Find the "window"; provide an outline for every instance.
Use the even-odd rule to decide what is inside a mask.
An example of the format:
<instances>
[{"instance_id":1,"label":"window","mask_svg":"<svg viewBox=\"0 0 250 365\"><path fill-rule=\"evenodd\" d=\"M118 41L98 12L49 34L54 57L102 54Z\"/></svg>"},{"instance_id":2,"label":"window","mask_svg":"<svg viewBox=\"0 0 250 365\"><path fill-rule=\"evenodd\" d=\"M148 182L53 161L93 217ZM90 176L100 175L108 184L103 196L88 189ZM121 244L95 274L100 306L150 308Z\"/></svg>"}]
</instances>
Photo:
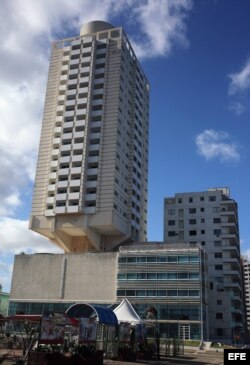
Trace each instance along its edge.
<instances>
[{"instance_id":1,"label":"window","mask_svg":"<svg viewBox=\"0 0 250 365\"><path fill-rule=\"evenodd\" d=\"M178 198L178 203L181 204L182 202L182 198Z\"/></svg>"},{"instance_id":2,"label":"window","mask_svg":"<svg viewBox=\"0 0 250 365\"><path fill-rule=\"evenodd\" d=\"M217 305L222 305L222 300L220 299L217 300Z\"/></svg>"},{"instance_id":3,"label":"window","mask_svg":"<svg viewBox=\"0 0 250 365\"><path fill-rule=\"evenodd\" d=\"M175 215L175 209L169 209L168 211L168 215Z\"/></svg>"},{"instance_id":4,"label":"window","mask_svg":"<svg viewBox=\"0 0 250 365\"><path fill-rule=\"evenodd\" d=\"M210 290L213 290L213 282L210 282Z\"/></svg>"},{"instance_id":5,"label":"window","mask_svg":"<svg viewBox=\"0 0 250 365\"><path fill-rule=\"evenodd\" d=\"M191 196L189 199L189 203L192 203L193 202L193 198Z\"/></svg>"},{"instance_id":6,"label":"window","mask_svg":"<svg viewBox=\"0 0 250 365\"><path fill-rule=\"evenodd\" d=\"M221 247L222 245L222 241L214 241L214 246L217 247Z\"/></svg>"},{"instance_id":7,"label":"window","mask_svg":"<svg viewBox=\"0 0 250 365\"><path fill-rule=\"evenodd\" d=\"M205 210L206 209L202 207L201 209L200 207L200 212L204 212Z\"/></svg>"},{"instance_id":8,"label":"window","mask_svg":"<svg viewBox=\"0 0 250 365\"><path fill-rule=\"evenodd\" d=\"M192 225L196 224L196 219L190 219L189 222L190 225Z\"/></svg>"},{"instance_id":9,"label":"window","mask_svg":"<svg viewBox=\"0 0 250 365\"><path fill-rule=\"evenodd\" d=\"M201 223L205 223L205 219L203 218L201 218Z\"/></svg>"},{"instance_id":10,"label":"window","mask_svg":"<svg viewBox=\"0 0 250 365\"><path fill-rule=\"evenodd\" d=\"M178 273L178 279L188 279L188 273Z\"/></svg>"},{"instance_id":11,"label":"window","mask_svg":"<svg viewBox=\"0 0 250 365\"><path fill-rule=\"evenodd\" d=\"M205 230L201 230L201 234L204 235L205 234Z\"/></svg>"},{"instance_id":12,"label":"window","mask_svg":"<svg viewBox=\"0 0 250 365\"><path fill-rule=\"evenodd\" d=\"M189 208L189 213L192 214L196 213L196 208Z\"/></svg>"},{"instance_id":13,"label":"window","mask_svg":"<svg viewBox=\"0 0 250 365\"><path fill-rule=\"evenodd\" d=\"M220 207L213 207L213 212L216 213L220 212Z\"/></svg>"},{"instance_id":14,"label":"window","mask_svg":"<svg viewBox=\"0 0 250 365\"><path fill-rule=\"evenodd\" d=\"M204 196L200 197L200 201L204 201L204 197L202 197Z\"/></svg>"},{"instance_id":15,"label":"window","mask_svg":"<svg viewBox=\"0 0 250 365\"><path fill-rule=\"evenodd\" d=\"M222 253L220 252L216 252L215 254L214 252L214 257L217 258L222 258Z\"/></svg>"},{"instance_id":16,"label":"window","mask_svg":"<svg viewBox=\"0 0 250 365\"><path fill-rule=\"evenodd\" d=\"M221 229L215 229L214 231L214 235L219 236L221 235Z\"/></svg>"},{"instance_id":17,"label":"window","mask_svg":"<svg viewBox=\"0 0 250 365\"><path fill-rule=\"evenodd\" d=\"M223 265L215 265L215 270L223 270Z\"/></svg>"},{"instance_id":18,"label":"window","mask_svg":"<svg viewBox=\"0 0 250 365\"><path fill-rule=\"evenodd\" d=\"M190 236L196 236L197 232L196 230L190 230L189 233Z\"/></svg>"},{"instance_id":19,"label":"window","mask_svg":"<svg viewBox=\"0 0 250 365\"><path fill-rule=\"evenodd\" d=\"M219 337L223 337L224 335L224 329L222 328L217 328L216 330L218 338Z\"/></svg>"},{"instance_id":20,"label":"window","mask_svg":"<svg viewBox=\"0 0 250 365\"><path fill-rule=\"evenodd\" d=\"M213 223L220 223L221 222L220 218L214 218L213 221Z\"/></svg>"},{"instance_id":21,"label":"window","mask_svg":"<svg viewBox=\"0 0 250 365\"><path fill-rule=\"evenodd\" d=\"M177 235L175 231L169 231L168 234L169 237L176 236Z\"/></svg>"},{"instance_id":22,"label":"window","mask_svg":"<svg viewBox=\"0 0 250 365\"><path fill-rule=\"evenodd\" d=\"M219 312L217 312L216 315L216 319L223 319L223 313Z\"/></svg>"},{"instance_id":23,"label":"window","mask_svg":"<svg viewBox=\"0 0 250 365\"><path fill-rule=\"evenodd\" d=\"M168 225L171 226L175 225L175 220L168 220Z\"/></svg>"},{"instance_id":24,"label":"window","mask_svg":"<svg viewBox=\"0 0 250 365\"><path fill-rule=\"evenodd\" d=\"M210 202L215 201L216 201L216 196L209 196L209 200Z\"/></svg>"}]
</instances>

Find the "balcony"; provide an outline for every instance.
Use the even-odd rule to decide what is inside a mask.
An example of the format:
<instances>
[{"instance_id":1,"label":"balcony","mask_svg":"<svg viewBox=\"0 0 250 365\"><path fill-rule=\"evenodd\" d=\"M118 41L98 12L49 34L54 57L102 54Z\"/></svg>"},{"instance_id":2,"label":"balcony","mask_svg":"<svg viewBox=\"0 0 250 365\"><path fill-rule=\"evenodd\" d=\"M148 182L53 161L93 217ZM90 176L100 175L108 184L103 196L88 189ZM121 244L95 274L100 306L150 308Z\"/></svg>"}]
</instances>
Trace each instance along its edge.
<instances>
[{"instance_id":1,"label":"balcony","mask_svg":"<svg viewBox=\"0 0 250 365\"><path fill-rule=\"evenodd\" d=\"M68 62L70 58L69 55L66 55L62 57L62 64L64 62Z\"/></svg>"},{"instance_id":2,"label":"balcony","mask_svg":"<svg viewBox=\"0 0 250 365\"><path fill-rule=\"evenodd\" d=\"M69 182L69 186L72 187L80 187L81 180L79 179L77 180L70 180Z\"/></svg>"},{"instance_id":3,"label":"balcony","mask_svg":"<svg viewBox=\"0 0 250 365\"><path fill-rule=\"evenodd\" d=\"M89 139L93 140L91 139L100 139L101 135L98 131L97 133L90 133L89 138Z\"/></svg>"},{"instance_id":4,"label":"balcony","mask_svg":"<svg viewBox=\"0 0 250 365\"><path fill-rule=\"evenodd\" d=\"M61 126L59 127L55 127L54 130L54 134L59 135L61 134L61 130L62 130Z\"/></svg>"},{"instance_id":5,"label":"balcony","mask_svg":"<svg viewBox=\"0 0 250 365\"><path fill-rule=\"evenodd\" d=\"M97 187L97 180L93 181L87 181L86 184L86 188L93 188Z\"/></svg>"},{"instance_id":6,"label":"balcony","mask_svg":"<svg viewBox=\"0 0 250 365\"><path fill-rule=\"evenodd\" d=\"M89 88L87 87L81 87L83 88L79 88L78 93L79 94L83 94L88 93Z\"/></svg>"},{"instance_id":7,"label":"balcony","mask_svg":"<svg viewBox=\"0 0 250 365\"><path fill-rule=\"evenodd\" d=\"M96 64L101 64L105 62L105 57L98 59L95 60L95 64L98 65Z\"/></svg>"},{"instance_id":8,"label":"balcony","mask_svg":"<svg viewBox=\"0 0 250 365\"><path fill-rule=\"evenodd\" d=\"M80 84L84 83L82 84L87 83L89 82L89 77L81 77L79 80L79 84Z\"/></svg>"},{"instance_id":9,"label":"balcony","mask_svg":"<svg viewBox=\"0 0 250 365\"><path fill-rule=\"evenodd\" d=\"M67 140L71 141L73 136L74 135L70 132L68 133L63 133L62 138L63 141Z\"/></svg>"},{"instance_id":10,"label":"balcony","mask_svg":"<svg viewBox=\"0 0 250 365\"><path fill-rule=\"evenodd\" d=\"M67 90L66 96L67 95L70 96L68 95L72 96L76 95L76 91L77 93L76 89L71 89Z\"/></svg>"},{"instance_id":11,"label":"balcony","mask_svg":"<svg viewBox=\"0 0 250 365\"><path fill-rule=\"evenodd\" d=\"M85 197L85 201L95 201L96 199L96 194L86 194Z\"/></svg>"},{"instance_id":12,"label":"balcony","mask_svg":"<svg viewBox=\"0 0 250 365\"><path fill-rule=\"evenodd\" d=\"M93 168L91 169L87 169L87 174L88 176L97 175L98 171L98 169L97 168Z\"/></svg>"},{"instance_id":13,"label":"balcony","mask_svg":"<svg viewBox=\"0 0 250 365\"><path fill-rule=\"evenodd\" d=\"M80 162L78 161L82 162L83 157L82 154L78 155L73 155L72 158L72 162Z\"/></svg>"},{"instance_id":14,"label":"balcony","mask_svg":"<svg viewBox=\"0 0 250 365\"><path fill-rule=\"evenodd\" d=\"M70 66L77 65L79 65L79 59L72 59L74 60L70 60L69 63Z\"/></svg>"},{"instance_id":15,"label":"balcony","mask_svg":"<svg viewBox=\"0 0 250 365\"><path fill-rule=\"evenodd\" d=\"M49 184L48 187L48 191L50 192L54 192L55 190L55 184Z\"/></svg>"},{"instance_id":16,"label":"balcony","mask_svg":"<svg viewBox=\"0 0 250 365\"><path fill-rule=\"evenodd\" d=\"M104 84L104 76L103 78L97 79L94 80L94 84Z\"/></svg>"},{"instance_id":17,"label":"balcony","mask_svg":"<svg viewBox=\"0 0 250 365\"><path fill-rule=\"evenodd\" d=\"M74 49L76 50L71 50L71 56L74 55L80 55L80 49Z\"/></svg>"},{"instance_id":18,"label":"balcony","mask_svg":"<svg viewBox=\"0 0 250 365\"><path fill-rule=\"evenodd\" d=\"M96 106L101 105L103 104L103 100L101 99L97 99L99 100L93 100L92 102L92 106Z\"/></svg>"},{"instance_id":19,"label":"balcony","mask_svg":"<svg viewBox=\"0 0 250 365\"><path fill-rule=\"evenodd\" d=\"M82 104L86 105L87 103L87 98L79 98L78 100L78 104Z\"/></svg>"},{"instance_id":20,"label":"balcony","mask_svg":"<svg viewBox=\"0 0 250 365\"><path fill-rule=\"evenodd\" d=\"M74 134L74 138L83 138L84 136L84 131L79 131L81 132L75 132Z\"/></svg>"},{"instance_id":21,"label":"balcony","mask_svg":"<svg viewBox=\"0 0 250 365\"><path fill-rule=\"evenodd\" d=\"M90 156L89 158L88 156L87 162L90 163L97 163L99 160L99 156Z\"/></svg>"},{"instance_id":22,"label":"balcony","mask_svg":"<svg viewBox=\"0 0 250 365\"><path fill-rule=\"evenodd\" d=\"M67 86L65 83L64 85L60 85L58 89L60 93L61 92L62 92L66 90Z\"/></svg>"},{"instance_id":23,"label":"balcony","mask_svg":"<svg viewBox=\"0 0 250 365\"><path fill-rule=\"evenodd\" d=\"M68 180L64 181L58 181L57 183L57 187L60 188L66 188L68 185Z\"/></svg>"},{"instance_id":24,"label":"balcony","mask_svg":"<svg viewBox=\"0 0 250 365\"><path fill-rule=\"evenodd\" d=\"M71 144L66 144L68 145L61 145L61 151L70 151L71 149Z\"/></svg>"},{"instance_id":25,"label":"balcony","mask_svg":"<svg viewBox=\"0 0 250 365\"><path fill-rule=\"evenodd\" d=\"M102 116L102 110L95 110L91 112L91 116L93 117L98 116Z\"/></svg>"},{"instance_id":26,"label":"balcony","mask_svg":"<svg viewBox=\"0 0 250 365\"><path fill-rule=\"evenodd\" d=\"M79 206L77 205L71 205L73 206L68 206L67 208L67 212L70 213L78 213L79 211Z\"/></svg>"},{"instance_id":27,"label":"balcony","mask_svg":"<svg viewBox=\"0 0 250 365\"><path fill-rule=\"evenodd\" d=\"M56 197L56 201L66 201L67 197L67 194L63 193L65 194L56 194L55 199Z\"/></svg>"},{"instance_id":28,"label":"balcony","mask_svg":"<svg viewBox=\"0 0 250 365\"><path fill-rule=\"evenodd\" d=\"M83 148L83 143L74 143L73 146L73 150L82 150Z\"/></svg>"},{"instance_id":29,"label":"balcony","mask_svg":"<svg viewBox=\"0 0 250 365\"><path fill-rule=\"evenodd\" d=\"M61 75L60 77L60 81L67 81L67 77L68 79L67 75Z\"/></svg>"},{"instance_id":30,"label":"balcony","mask_svg":"<svg viewBox=\"0 0 250 365\"><path fill-rule=\"evenodd\" d=\"M57 173L55 172L53 172L49 174L49 180L55 180L57 176Z\"/></svg>"},{"instance_id":31,"label":"balcony","mask_svg":"<svg viewBox=\"0 0 250 365\"><path fill-rule=\"evenodd\" d=\"M95 122L91 122L91 127L94 128L100 128L101 126L101 121L97 121Z\"/></svg>"},{"instance_id":32,"label":"balcony","mask_svg":"<svg viewBox=\"0 0 250 365\"><path fill-rule=\"evenodd\" d=\"M82 167L72 167L71 170L71 174L81 174L82 171Z\"/></svg>"},{"instance_id":33,"label":"balcony","mask_svg":"<svg viewBox=\"0 0 250 365\"><path fill-rule=\"evenodd\" d=\"M57 112L63 112L64 109L64 105L58 105L56 109Z\"/></svg>"},{"instance_id":34,"label":"balcony","mask_svg":"<svg viewBox=\"0 0 250 365\"><path fill-rule=\"evenodd\" d=\"M90 45L89 47L83 48L82 51L83 57L85 53L91 53L92 48Z\"/></svg>"},{"instance_id":35,"label":"balcony","mask_svg":"<svg viewBox=\"0 0 250 365\"><path fill-rule=\"evenodd\" d=\"M55 148L59 147L60 143L60 138L56 137L57 138L53 138L53 142L51 143L53 143L53 147Z\"/></svg>"},{"instance_id":36,"label":"balcony","mask_svg":"<svg viewBox=\"0 0 250 365\"><path fill-rule=\"evenodd\" d=\"M79 115L86 116L86 112L87 112L86 108L84 109L77 109L76 112L76 116L81 116Z\"/></svg>"},{"instance_id":37,"label":"balcony","mask_svg":"<svg viewBox=\"0 0 250 365\"><path fill-rule=\"evenodd\" d=\"M49 204L53 204L54 202L54 196L52 197L47 197L46 199L46 203Z\"/></svg>"},{"instance_id":38,"label":"balcony","mask_svg":"<svg viewBox=\"0 0 250 365\"><path fill-rule=\"evenodd\" d=\"M61 168L60 170L59 168L58 175L61 176L68 176L69 174L69 168Z\"/></svg>"},{"instance_id":39,"label":"balcony","mask_svg":"<svg viewBox=\"0 0 250 365\"><path fill-rule=\"evenodd\" d=\"M75 106L75 100L67 100L65 104L66 107L71 106Z\"/></svg>"},{"instance_id":40,"label":"balcony","mask_svg":"<svg viewBox=\"0 0 250 365\"><path fill-rule=\"evenodd\" d=\"M85 56L83 53L82 55L82 62L86 63L90 63L91 61L91 56L87 55L89 56Z\"/></svg>"},{"instance_id":41,"label":"balcony","mask_svg":"<svg viewBox=\"0 0 250 365\"><path fill-rule=\"evenodd\" d=\"M90 71L90 67L88 66L89 67L84 67L80 68L80 73L89 73Z\"/></svg>"},{"instance_id":42,"label":"balcony","mask_svg":"<svg viewBox=\"0 0 250 365\"><path fill-rule=\"evenodd\" d=\"M65 111L64 114L64 118L70 117L74 117L74 110L69 110L71 111Z\"/></svg>"},{"instance_id":43,"label":"balcony","mask_svg":"<svg viewBox=\"0 0 250 365\"><path fill-rule=\"evenodd\" d=\"M69 193L68 198L70 200L79 200L80 196L80 193L78 192L74 192L76 193Z\"/></svg>"},{"instance_id":44,"label":"balcony","mask_svg":"<svg viewBox=\"0 0 250 365\"><path fill-rule=\"evenodd\" d=\"M57 167L58 165L58 160L52 160L50 163L50 167Z\"/></svg>"},{"instance_id":45,"label":"balcony","mask_svg":"<svg viewBox=\"0 0 250 365\"><path fill-rule=\"evenodd\" d=\"M99 151L100 147L100 144L92 144L94 145L89 145L89 149L88 147L89 151Z\"/></svg>"},{"instance_id":46,"label":"balcony","mask_svg":"<svg viewBox=\"0 0 250 365\"><path fill-rule=\"evenodd\" d=\"M60 163L69 163L70 161L70 156L63 156L65 157L60 157Z\"/></svg>"},{"instance_id":47,"label":"balcony","mask_svg":"<svg viewBox=\"0 0 250 365\"><path fill-rule=\"evenodd\" d=\"M66 207L64 206L60 207L55 207L54 210L55 214L62 214L66 212Z\"/></svg>"}]
</instances>

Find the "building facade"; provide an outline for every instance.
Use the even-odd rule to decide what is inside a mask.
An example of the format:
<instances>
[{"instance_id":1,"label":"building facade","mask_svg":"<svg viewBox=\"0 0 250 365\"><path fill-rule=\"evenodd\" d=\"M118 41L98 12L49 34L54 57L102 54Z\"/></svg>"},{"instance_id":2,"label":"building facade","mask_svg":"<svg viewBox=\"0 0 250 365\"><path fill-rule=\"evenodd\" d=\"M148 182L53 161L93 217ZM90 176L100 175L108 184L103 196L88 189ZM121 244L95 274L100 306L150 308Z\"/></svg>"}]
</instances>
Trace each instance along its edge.
<instances>
[{"instance_id":1,"label":"building facade","mask_svg":"<svg viewBox=\"0 0 250 365\"><path fill-rule=\"evenodd\" d=\"M242 257L242 272L243 276L244 292L244 298L245 318L245 323L246 331L249 332L250 332L250 263L247 257Z\"/></svg>"},{"instance_id":2,"label":"building facade","mask_svg":"<svg viewBox=\"0 0 250 365\"><path fill-rule=\"evenodd\" d=\"M5 316L7 316L8 312L9 296L11 294L2 291L2 286L0 283L0 315Z\"/></svg>"},{"instance_id":3,"label":"building facade","mask_svg":"<svg viewBox=\"0 0 250 365\"><path fill-rule=\"evenodd\" d=\"M154 308L157 312L157 321L161 337L204 340L208 338L207 325L207 296L206 273L205 269L206 265L206 258L204 250L198 245L192 246L183 244L173 245L162 243L151 243L120 247L119 252L118 264L117 299L120 300L126 296L133 305L140 317L147 321L147 312Z\"/></svg>"},{"instance_id":4,"label":"building facade","mask_svg":"<svg viewBox=\"0 0 250 365\"><path fill-rule=\"evenodd\" d=\"M207 309L206 259L205 251L198 245L194 246L184 245L171 245L163 243L146 243L120 247L119 252L98 253L88 252L84 253L16 255L14 265L9 308L9 314L41 314L45 310L65 312L69 306L75 303L88 303L103 306L112 305L119 302L122 298L127 297L143 320L148 318L147 314L153 307L157 312L157 320L161 337L189 339L204 339L208 338L207 325L208 314Z\"/></svg>"},{"instance_id":5,"label":"building facade","mask_svg":"<svg viewBox=\"0 0 250 365\"><path fill-rule=\"evenodd\" d=\"M52 46L52 50L45 103L30 224L31 229L47 237L66 252L101 251L109 251L123 242L136 240L146 241L147 213L148 140L149 102L149 84L123 29L114 27L107 22L95 21L82 26L80 36L55 42Z\"/></svg>"},{"instance_id":6,"label":"building facade","mask_svg":"<svg viewBox=\"0 0 250 365\"><path fill-rule=\"evenodd\" d=\"M241 273L240 258L240 248L237 203L231 197L227 188L218 188L202 192L184 193L179 193L172 197L165 198L164 207L164 241L174 244L184 242L192 245L199 243L206 251L208 259L208 286L209 293L208 297L209 319L209 339L224 339L231 341L236 333L240 332L243 326L243 303Z\"/></svg>"}]
</instances>

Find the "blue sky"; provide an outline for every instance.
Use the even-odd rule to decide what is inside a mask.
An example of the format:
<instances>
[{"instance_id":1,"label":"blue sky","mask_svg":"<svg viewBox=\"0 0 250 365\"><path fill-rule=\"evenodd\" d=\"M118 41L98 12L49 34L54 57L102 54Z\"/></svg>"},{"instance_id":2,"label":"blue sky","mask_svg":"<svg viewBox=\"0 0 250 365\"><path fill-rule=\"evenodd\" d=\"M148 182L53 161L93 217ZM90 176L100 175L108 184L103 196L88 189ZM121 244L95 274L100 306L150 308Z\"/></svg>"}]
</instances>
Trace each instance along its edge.
<instances>
[{"instance_id":1,"label":"blue sky","mask_svg":"<svg viewBox=\"0 0 250 365\"><path fill-rule=\"evenodd\" d=\"M81 24L97 19L106 20L117 26L124 26L151 84L150 123L149 192L148 240L163 240L163 198L179 192L202 191L212 187L229 187L233 198L238 202L242 253L250 254L249 209L250 165L250 45L249 41L250 27L250 2L246 0L98 0L94 2L90 0L3 0L1 4L0 23L1 38L0 61L0 160L1 166L0 189L0 281L5 291L9 292L14 254L22 252L59 252L55 247L42 237L28 230L28 222L41 124L51 42L64 37L78 35Z\"/></svg>"}]
</instances>

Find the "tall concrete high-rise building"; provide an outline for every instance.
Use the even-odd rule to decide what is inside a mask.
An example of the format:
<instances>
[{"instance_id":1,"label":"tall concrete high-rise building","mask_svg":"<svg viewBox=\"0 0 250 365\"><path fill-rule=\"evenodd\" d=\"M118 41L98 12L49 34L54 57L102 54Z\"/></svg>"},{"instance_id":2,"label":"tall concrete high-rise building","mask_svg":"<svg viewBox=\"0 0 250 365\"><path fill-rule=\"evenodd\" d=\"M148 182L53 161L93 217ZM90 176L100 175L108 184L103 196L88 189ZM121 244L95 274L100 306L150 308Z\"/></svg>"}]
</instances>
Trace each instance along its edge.
<instances>
[{"instance_id":1,"label":"tall concrete high-rise building","mask_svg":"<svg viewBox=\"0 0 250 365\"><path fill-rule=\"evenodd\" d=\"M108 23L100 21L93 21L83 26L79 36L58 41L53 44L48 79L34 192L30 224L31 229L47 237L66 252L101 251L108 251L125 242L146 240L147 214L148 139L149 103L149 84L123 29L114 27Z\"/></svg>"},{"instance_id":2,"label":"tall concrete high-rise building","mask_svg":"<svg viewBox=\"0 0 250 365\"><path fill-rule=\"evenodd\" d=\"M243 325L243 305L241 271L240 258L240 249L237 202L231 198L228 188L215 188L207 191L188 193L179 193L172 197L165 198L164 213L164 240L169 243L175 243L184 242L192 245L201 244L204 248L207 254L208 264L208 284L209 288L208 300L209 322L209 335L210 339L225 339L230 341L240 332Z\"/></svg>"}]
</instances>

